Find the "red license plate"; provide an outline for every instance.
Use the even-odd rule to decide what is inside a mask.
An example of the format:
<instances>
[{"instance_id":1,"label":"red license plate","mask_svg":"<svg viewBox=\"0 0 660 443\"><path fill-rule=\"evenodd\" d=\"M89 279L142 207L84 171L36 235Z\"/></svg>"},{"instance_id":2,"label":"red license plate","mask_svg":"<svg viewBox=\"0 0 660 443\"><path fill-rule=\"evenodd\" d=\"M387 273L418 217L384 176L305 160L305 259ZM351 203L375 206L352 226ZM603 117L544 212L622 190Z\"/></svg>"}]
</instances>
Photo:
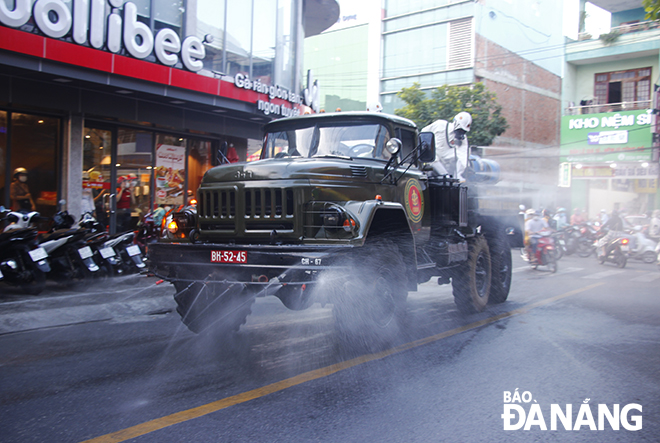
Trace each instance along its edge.
<instances>
[{"instance_id":1,"label":"red license plate","mask_svg":"<svg viewBox=\"0 0 660 443\"><path fill-rule=\"evenodd\" d=\"M211 251L211 263L247 263L247 251L236 251L226 250L224 251Z\"/></svg>"}]
</instances>

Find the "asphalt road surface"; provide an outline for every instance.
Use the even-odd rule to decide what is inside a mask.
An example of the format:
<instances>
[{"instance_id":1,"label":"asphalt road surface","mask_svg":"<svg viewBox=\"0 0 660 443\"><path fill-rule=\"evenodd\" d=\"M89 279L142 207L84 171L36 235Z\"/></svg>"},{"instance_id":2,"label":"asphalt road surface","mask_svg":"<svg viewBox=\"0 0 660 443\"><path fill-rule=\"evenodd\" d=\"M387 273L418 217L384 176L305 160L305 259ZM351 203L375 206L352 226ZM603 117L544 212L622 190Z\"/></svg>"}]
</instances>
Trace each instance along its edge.
<instances>
[{"instance_id":1,"label":"asphalt road surface","mask_svg":"<svg viewBox=\"0 0 660 443\"><path fill-rule=\"evenodd\" d=\"M258 299L248 322L233 341L191 334L180 322L177 312L164 312L0 335L0 440L4 442L184 442L478 442L556 441L595 442L660 441L660 271L657 266L631 261L625 269L596 263L594 258L564 257L556 274L529 269L514 252L514 283L508 302L467 317L456 311L449 286L438 286L433 280L408 297L408 322L398 342L383 347L340 342L334 332L331 307L316 305L303 312L289 311L274 297ZM506 418L505 408L523 410ZM557 417L556 408L568 418Z\"/></svg>"}]
</instances>

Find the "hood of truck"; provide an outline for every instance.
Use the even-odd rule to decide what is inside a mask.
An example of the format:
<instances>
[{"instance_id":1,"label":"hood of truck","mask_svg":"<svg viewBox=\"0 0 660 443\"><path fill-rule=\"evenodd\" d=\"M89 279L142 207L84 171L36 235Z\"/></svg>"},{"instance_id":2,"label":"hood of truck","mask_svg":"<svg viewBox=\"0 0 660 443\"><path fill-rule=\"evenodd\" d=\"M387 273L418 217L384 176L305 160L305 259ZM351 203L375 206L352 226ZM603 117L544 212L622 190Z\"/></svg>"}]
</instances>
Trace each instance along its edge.
<instances>
[{"instance_id":1,"label":"hood of truck","mask_svg":"<svg viewBox=\"0 0 660 443\"><path fill-rule=\"evenodd\" d=\"M224 182L247 181L305 179L310 180L319 179L330 180L334 177L341 179L360 177L378 180L382 177L385 163L380 161L333 158L286 158L282 159L267 159L247 163L243 162L218 166L207 171L201 183L206 184Z\"/></svg>"}]
</instances>

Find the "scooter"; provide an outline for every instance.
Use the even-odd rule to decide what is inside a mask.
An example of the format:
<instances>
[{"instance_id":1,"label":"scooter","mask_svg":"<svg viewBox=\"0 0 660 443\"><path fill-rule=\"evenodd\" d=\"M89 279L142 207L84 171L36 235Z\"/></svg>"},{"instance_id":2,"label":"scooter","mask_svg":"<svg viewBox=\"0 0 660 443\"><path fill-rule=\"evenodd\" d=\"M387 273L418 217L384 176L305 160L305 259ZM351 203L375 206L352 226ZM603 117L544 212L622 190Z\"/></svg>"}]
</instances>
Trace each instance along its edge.
<instances>
[{"instance_id":1,"label":"scooter","mask_svg":"<svg viewBox=\"0 0 660 443\"><path fill-rule=\"evenodd\" d=\"M43 248L39 247L36 240L38 233L35 228L16 228L0 233L0 279L9 284L20 287L26 294L37 295L45 289L46 273L50 271L47 252Z\"/></svg>"},{"instance_id":2,"label":"scooter","mask_svg":"<svg viewBox=\"0 0 660 443\"><path fill-rule=\"evenodd\" d=\"M610 262L621 268L625 267L627 263L627 254L629 247L630 240L623 236L619 236L605 245L605 254L601 255L602 251L597 247L597 258L600 264L604 264L606 262Z\"/></svg>"},{"instance_id":3,"label":"scooter","mask_svg":"<svg viewBox=\"0 0 660 443\"><path fill-rule=\"evenodd\" d=\"M86 244L85 237L90 233L90 229L79 227L66 229L74 219L65 211L60 211L53 217L54 229L49 233L41 235L40 244L49 254L51 258L51 272L47 275L52 279L68 285L74 280L82 280L98 276L99 267L94 257L95 254L90 245Z\"/></svg>"},{"instance_id":4,"label":"scooter","mask_svg":"<svg viewBox=\"0 0 660 443\"><path fill-rule=\"evenodd\" d=\"M632 239L628 256L631 259L641 260L645 263L651 264L656 262L657 258L656 248L659 244L648 238L644 233L641 226L636 226L633 230Z\"/></svg>"},{"instance_id":5,"label":"scooter","mask_svg":"<svg viewBox=\"0 0 660 443\"><path fill-rule=\"evenodd\" d=\"M528 250L526 249L522 250L522 259L529 262L531 267L536 270L540 266L547 266L551 273L556 273L558 268L557 263L554 240L552 235L552 231L544 230L537 234L532 234L530 238L536 240L536 253L531 257L531 245Z\"/></svg>"},{"instance_id":6,"label":"scooter","mask_svg":"<svg viewBox=\"0 0 660 443\"><path fill-rule=\"evenodd\" d=\"M111 248L115 251L117 258L121 263L122 271L123 274L129 274L139 272L146 269L146 265L140 247L134 243L135 235L134 231L128 231L113 236L104 243L104 247Z\"/></svg>"}]
</instances>

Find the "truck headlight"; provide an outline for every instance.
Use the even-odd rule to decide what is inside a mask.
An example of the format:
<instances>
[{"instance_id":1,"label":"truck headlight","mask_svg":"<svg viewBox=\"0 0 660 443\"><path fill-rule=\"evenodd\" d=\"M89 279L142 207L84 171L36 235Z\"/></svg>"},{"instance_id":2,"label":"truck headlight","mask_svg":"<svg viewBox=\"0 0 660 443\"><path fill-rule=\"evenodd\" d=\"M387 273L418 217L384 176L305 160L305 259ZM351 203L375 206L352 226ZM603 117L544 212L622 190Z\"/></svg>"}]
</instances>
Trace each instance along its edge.
<instances>
[{"instance_id":1,"label":"truck headlight","mask_svg":"<svg viewBox=\"0 0 660 443\"><path fill-rule=\"evenodd\" d=\"M325 210L322 214L322 223L324 227L329 228L336 228L341 226L344 219L342 211L336 207L332 207Z\"/></svg>"}]
</instances>

